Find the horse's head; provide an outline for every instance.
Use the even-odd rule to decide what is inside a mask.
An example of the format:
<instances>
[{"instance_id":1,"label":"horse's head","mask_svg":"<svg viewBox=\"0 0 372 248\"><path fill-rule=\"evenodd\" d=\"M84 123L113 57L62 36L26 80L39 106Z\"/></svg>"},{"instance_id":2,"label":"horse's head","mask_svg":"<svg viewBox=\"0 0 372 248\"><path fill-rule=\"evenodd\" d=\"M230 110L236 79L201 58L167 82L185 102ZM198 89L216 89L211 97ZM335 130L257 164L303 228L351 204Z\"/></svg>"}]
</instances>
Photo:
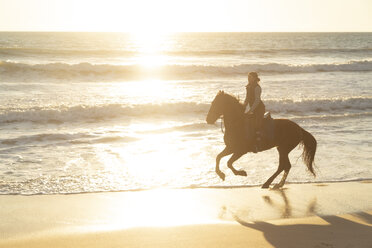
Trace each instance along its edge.
<instances>
[{"instance_id":1,"label":"horse's head","mask_svg":"<svg viewBox=\"0 0 372 248\"><path fill-rule=\"evenodd\" d=\"M220 90L217 94L212 103L207 116L206 120L208 124L214 124L218 118L222 115L225 115L224 118L227 118L226 114L230 114L228 116L234 118L239 118L243 116L244 112L244 107L239 101L237 98L224 92Z\"/></svg>"},{"instance_id":2,"label":"horse's head","mask_svg":"<svg viewBox=\"0 0 372 248\"><path fill-rule=\"evenodd\" d=\"M207 116L206 121L208 124L214 124L217 120L223 113L224 98L225 94L224 91L222 91L220 90L212 102Z\"/></svg>"}]
</instances>

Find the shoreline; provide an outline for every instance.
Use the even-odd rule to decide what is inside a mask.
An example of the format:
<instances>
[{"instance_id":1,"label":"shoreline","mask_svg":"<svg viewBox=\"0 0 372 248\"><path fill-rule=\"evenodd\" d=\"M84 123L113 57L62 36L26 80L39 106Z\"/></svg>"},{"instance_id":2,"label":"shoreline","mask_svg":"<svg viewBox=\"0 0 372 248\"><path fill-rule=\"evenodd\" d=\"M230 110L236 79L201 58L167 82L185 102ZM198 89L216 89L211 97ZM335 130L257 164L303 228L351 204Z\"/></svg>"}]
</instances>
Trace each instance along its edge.
<instances>
[{"instance_id":1,"label":"shoreline","mask_svg":"<svg viewBox=\"0 0 372 248\"><path fill-rule=\"evenodd\" d=\"M127 247L162 247L172 247L180 245L186 247L213 247L219 246L246 247L248 242L254 247L294 247L294 240L303 247L328 247L324 244L353 247L371 247L366 244L372 244L371 232L372 228L372 180L353 182L298 184L288 184L281 190L264 190L258 187L238 188L157 189L144 191L99 193L60 195L34 195L30 196L14 195L0 195L0 217L2 221L0 225L0 247L69 247L73 245L77 247L116 247L120 245ZM201 243L197 245L195 238ZM315 236L321 238L315 241Z\"/></svg>"},{"instance_id":2,"label":"shoreline","mask_svg":"<svg viewBox=\"0 0 372 248\"><path fill-rule=\"evenodd\" d=\"M182 187L163 187L145 188L131 189L100 191L75 192L65 193L29 193L31 194L23 193L0 193L0 197L5 196L42 196L75 195L94 194L117 193L139 192L143 192L157 190L191 190L196 189L194 190L201 189L229 189L260 188L263 184L256 184L254 185L223 185L203 186L193 185ZM330 180L320 181L298 182L285 182L285 186L290 185L310 185L325 184L346 183L353 182L368 183L372 183L372 178L363 178L361 179L352 179L340 181L334 181ZM271 185L271 188L275 183L274 181ZM268 190L273 190L272 188Z\"/></svg>"}]
</instances>

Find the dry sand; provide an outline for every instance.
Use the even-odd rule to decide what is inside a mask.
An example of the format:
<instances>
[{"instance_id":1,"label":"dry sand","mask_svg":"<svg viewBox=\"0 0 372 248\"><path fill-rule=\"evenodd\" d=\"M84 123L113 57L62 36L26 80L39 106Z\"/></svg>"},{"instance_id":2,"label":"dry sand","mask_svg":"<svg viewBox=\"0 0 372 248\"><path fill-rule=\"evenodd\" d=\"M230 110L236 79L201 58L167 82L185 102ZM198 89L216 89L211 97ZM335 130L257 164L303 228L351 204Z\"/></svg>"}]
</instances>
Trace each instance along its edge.
<instances>
[{"instance_id":1,"label":"dry sand","mask_svg":"<svg viewBox=\"0 0 372 248\"><path fill-rule=\"evenodd\" d=\"M1 221L0 226L0 247L175 247L367 247L372 248L372 181L313 184L289 184L282 190L263 190L257 187L221 189L167 189L136 192L97 193L91 194L23 196L0 196Z\"/></svg>"}]
</instances>

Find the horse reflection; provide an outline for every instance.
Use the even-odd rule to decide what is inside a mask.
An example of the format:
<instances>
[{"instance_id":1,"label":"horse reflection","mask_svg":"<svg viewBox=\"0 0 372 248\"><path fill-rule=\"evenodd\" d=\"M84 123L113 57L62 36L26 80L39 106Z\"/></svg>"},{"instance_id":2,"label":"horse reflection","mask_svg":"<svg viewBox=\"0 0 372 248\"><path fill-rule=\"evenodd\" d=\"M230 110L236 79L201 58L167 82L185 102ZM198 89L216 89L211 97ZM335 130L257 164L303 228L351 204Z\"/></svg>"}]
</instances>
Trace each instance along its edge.
<instances>
[{"instance_id":1,"label":"horse reflection","mask_svg":"<svg viewBox=\"0 0 372 248\"><path fill-rule=\"evenodd\" d=\"M263 196L263 199L269 206L278 210L281 212L281 218L289 218L293 217L292 212L292 207L284 189L277 189L279 190L275 190L281 197L284 203L284 205L282 205L273 201L270 196ZM305 213L306 216L315 215L316 213L316 208L317 200L315 197L308 205L306 210Z\"/></svg>"}]
</instances>

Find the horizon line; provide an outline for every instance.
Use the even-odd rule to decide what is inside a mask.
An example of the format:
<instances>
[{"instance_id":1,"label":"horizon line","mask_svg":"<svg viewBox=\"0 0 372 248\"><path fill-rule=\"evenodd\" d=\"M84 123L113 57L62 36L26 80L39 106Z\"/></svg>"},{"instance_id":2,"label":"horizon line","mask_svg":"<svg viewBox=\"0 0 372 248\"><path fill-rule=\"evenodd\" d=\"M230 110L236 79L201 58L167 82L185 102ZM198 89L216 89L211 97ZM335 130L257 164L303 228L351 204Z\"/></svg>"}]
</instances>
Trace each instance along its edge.
<instances>
[{"instance_id":1,"label":"horizon line","mask_svg":"<svg viewBox=\"0 0 372 248\"><path fill-rule=\"evenodd\" d=\"M0 30L0 32L37 32L41 33L43 32L68 33L122 33L148 33L146 32L153 33L372 33L372 29L371 31L160 31L156 32L152 31L102 31L73 30Z\"/></svg>"}]
</instances>

